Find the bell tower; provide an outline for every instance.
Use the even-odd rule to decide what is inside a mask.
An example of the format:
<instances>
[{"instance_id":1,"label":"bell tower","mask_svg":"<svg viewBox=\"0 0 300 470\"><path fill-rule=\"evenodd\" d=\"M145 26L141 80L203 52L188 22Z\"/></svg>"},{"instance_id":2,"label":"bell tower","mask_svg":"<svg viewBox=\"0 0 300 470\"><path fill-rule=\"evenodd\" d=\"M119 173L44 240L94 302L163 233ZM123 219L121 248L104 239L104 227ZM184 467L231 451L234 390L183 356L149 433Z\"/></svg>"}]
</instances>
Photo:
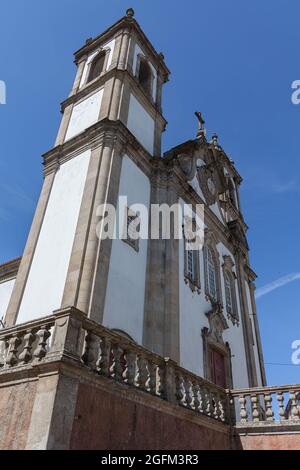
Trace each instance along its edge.
<instances>
[{"instance_id":1,"label":"bell tower","mask_svg":"<svg viewBox=\"0 0 300 470\"><path fill-rule=\"evenodd\" d=\"M99 240L96 231L99 220L96 209L102 204L117 204L124 155L128 153L134 156L135 164L147 173L147 161L161 156L161 137L166 125L161 106L163 84L168 80L169 72L161 53L157 53L134 18L134 12L130 7L125 16L96 38L91 38L75 53L76 75L70 95L61 105L62 118L54 148L43 155L44 173L43 186L4 322L9 326L49 315L55 310L69 306L75 306L97 321L102 323L112 245L112 240Z\"/></svg>"}]
</instances>

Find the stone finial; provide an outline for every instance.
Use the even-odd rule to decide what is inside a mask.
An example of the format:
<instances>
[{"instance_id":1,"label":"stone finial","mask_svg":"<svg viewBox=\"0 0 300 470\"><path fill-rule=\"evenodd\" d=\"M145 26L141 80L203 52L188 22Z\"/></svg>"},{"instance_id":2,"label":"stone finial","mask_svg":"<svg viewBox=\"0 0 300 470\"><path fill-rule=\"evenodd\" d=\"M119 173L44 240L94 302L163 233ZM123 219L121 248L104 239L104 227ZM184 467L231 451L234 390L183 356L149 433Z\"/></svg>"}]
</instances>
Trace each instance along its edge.
<instances>
[{"instance_id":1,"label":"stone finial","mask_svg":"<svg viewBox=\"0 0 300 470\"><path fill-rule=\"evenodd\" d=\"M195 116L197 117L198 121L198 125L197 138L198 138L202 137L206 135L206 130L204 127L205 122L203 118L202 113L197 111L196 113L195 111Z\"/></svg>"},{"instance_id":2,"label":"stone finial","mask_svg":"<svg viewBox=\"0 0 300 470\"><path fill-rule=\"evenodd\" d=\"M212 136L211 141L211 142L216 148L218 145L218 136L215 132Z\"/></svg>"},{"instance_id":3,"label":"stone finial","mask_svg":"<svg viewBox=\"0 0 300 470\"><path fill-rule=\"evenodd\" d=\"M133 8L128 8L126 12L126 16L132 18L134 16L134 12Z\"/></svg>"}]
</instances>

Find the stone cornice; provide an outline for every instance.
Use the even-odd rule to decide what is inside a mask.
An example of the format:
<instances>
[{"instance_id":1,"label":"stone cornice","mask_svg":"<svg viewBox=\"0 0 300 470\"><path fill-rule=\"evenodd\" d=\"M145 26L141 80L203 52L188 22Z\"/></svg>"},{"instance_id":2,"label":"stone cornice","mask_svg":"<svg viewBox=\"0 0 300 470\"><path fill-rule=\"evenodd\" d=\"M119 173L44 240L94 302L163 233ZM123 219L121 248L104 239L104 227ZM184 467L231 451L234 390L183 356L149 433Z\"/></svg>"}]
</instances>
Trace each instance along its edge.
<instances>
[{"instance_id":1,"label":"stone cornice","mask_svg":"<svg viewBox=\"0 0 300 470\"><path fill-rule=\"evenodd\" d=\"M145 161L149 167L149 161L153 158L149 152L145 149L128 129L120 120L114 121L105 118L88 128L83 132L62 144L55 147L43 155L44 175L56 170L59 165L67 161L86 150L92 148L96 148L102 144L115 146L119 144L125 154L126 150L134 155L139 154L139 159Z\"/></svg>"},{"instance_id":2,"label":"stone cornice","mask_svg":"<svg viewBox=\"0 0 300 470\"><path fill-rule=\"evenodd\" d=\"M151 43L142 30L137 21L133 18L125 16L123 17L101 34L89 42L77 51L76 51L74 55L76 64L82 56L88 54L105 42L106 42L123 29L124 30L133 30L141 40L142 44L146 48L149 55L157 68L162 70L166 81L167 81L169 76L170 72L163 59L162 55L157 52Z\"/></svg>"},{"instance_id":3,"label":"stone cornice","mask_svg":"<svg viewBox=\"0 0 300 470\"><path fill-rule=\"evenodd\" d=\"M0 283L6 281L16 278L21 261L21 257L14 259L0 265Z\"/></svg>"},{"instance_id":4,"label":"stone cornice","mask_svg":"<svg viewBox=\"0 0 300 470\"><path fill-rule=\"evenodd\" d=\"M159 118L163 127L167 126L167 122L163 116L160 107L158 106L146 96L142 88L139 84L136 79L130 71L126 69L120 69L115 67L110 69L98 78L94 80L87 85L82 87L77 93L70 96L65 100L61 104L61 112L63 113L66 108L71 105L74 105L103 87L104 87L106 82L111 78L118 78L123 81L127 76L129 83L137 96L147 109L147 110L153 119Z\"/></svg>"}]
</instances>

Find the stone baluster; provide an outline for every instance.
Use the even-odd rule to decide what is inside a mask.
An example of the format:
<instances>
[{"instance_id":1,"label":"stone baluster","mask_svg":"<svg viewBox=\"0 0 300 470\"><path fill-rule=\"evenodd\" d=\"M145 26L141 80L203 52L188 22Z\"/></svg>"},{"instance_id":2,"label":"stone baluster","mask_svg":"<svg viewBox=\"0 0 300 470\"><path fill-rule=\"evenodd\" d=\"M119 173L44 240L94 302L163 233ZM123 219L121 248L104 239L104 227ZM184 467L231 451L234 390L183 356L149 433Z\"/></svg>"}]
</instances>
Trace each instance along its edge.
<instances>
[{"instance_id":1,"label":"stone baluster","mask_svg":"<svg viewBox=\"0 0 300 470\"><path fill-rule=\"evenodd\" d=\"M205 414L208 416L213 416L214 412L214 405L212 401L212 398L211 393L209 389L205 387L205 395L206 407Z\"/></svg>"},{"instance_id":2,"label":"stone baluster","mask_svg":"<svg viewBox=\"0 0 300 470\"><path fill-rule=\"evenodd\" d=\"M36 359L40 360L44 358L46 356L47 352L47 342L51 334L49 330L50 326L46 325L41 327L39 331L37 332L38 342L37 346L35 349L33 354Z\"/></svg>"},{"instance_id":3,"label":"stone baluster","mask_svg":"<svg viewBox=\"0 0 300 470\"><path fill-rule=\"evenodd\" d=\"M167 398L168 397L167 386L167 376L168 374L164 370L168 368L161 364L159 364L157 368L157 384L156 391L157 395L163 398ZM175 387L172 389L173 397L175 397L174 389ZM168 401L174 402L174 399L168 398Z\"/></svg>"},{"instance_id":4,"label":"stone baluster","mask_svg":"<svg viewBox=\"0 0 300 470\"><path fill-rule=\"evenodd\" d=\"M246 408L246 397L243 395L242 394L239 398L240 409L240 413L241 423L247 423L248 421L248 414Z\"/></svg>"},{"instance_id":5,"label":"stone baluster","mask_svg":"<svg viewBox=\"0 0 300 470\"><path fill-rule=\"evenodd\" d=\"M99 373L103 375L108 376L109 375L110 359L110 353L111 345L110 340L106 337L101 337L100 340L100 351L98 359L96 363L96 368L98 372Z\"/></svg>"},{"instance_id":6,"label":"stone baluster","mask_svg":"<svg viewBox=\"0 0 300 470\"><path fill-rule=\"evenodd\" d=\"M296 392L292 391L290 391L289 394L290 394L291 406L291 416L292 420L299 420L299 412L297 404L297 396Z\"/></svg>"},{"instance_id":7,"label":"stone baluster","mask_svg":"<svg viewBox=\"0 0 300 470\"><path fill-rule=\"evenodd\" d=\"M183 405L184 403L184 395L183 380L182 376L180 372L177 372L175 378L175 391L176 389L175 394L177 401L180 405Z\"/></svg>"},{"instance_id":8,"label":"stone baluster","mask_svg":"<svg viewBox=\"0 0 300 470\"><path fill-rule=\"evenodd\" d=\"M227 418L226 412L227 410L227 399L221 396L219 398L219 405L218 403L219 411L219 419L223 422L225 422Z\"/></svg>"},{"instance_id":9,"label":"stone baluster","mask_svg":"<svg viewBox=\"0 0 300 470\"><path fill-rule=\"evenodd\" d=\"M109 369L110 375L113 378L117 380L121 380L122 379L123 369L121 362L121 356L122 358L123 351L118 344L114 343L111 348L112 354L112 363Z\"/></svg>"},{"instance_id":10,"label":"stone baluster","mask_svg":"<svg viewBox=\"0 0 300 470\"><path fill-rule=\"evenodd\" d=\"M252 395L251 397L252 411L252 415L253 423L257 423L260 421L259 417L259 413L258 404L259 406L258 400L258 396L256 395Z\"/></svg>"},{"instance_id":11,"label":"stone baluster","mask_svg":"<svg viewBox=\"0 0 300 470\"><path fill-rule=\"evenodd\" d=\"M148 360L148 366L149 376L146 382L146 389L152 394L156 394L156 375L157 365L153 362L151 360Z\"/></svg>"},{"instance_id":12,"label":"stone baluster","mask_svg":"<svg viewBox=\"0 0 300 470\"><path fill-rule=\"evenodd\" d=\"M200 412L200 407L199 390L199 385L196 380L194 382L193 380L192 387L193 401L193 405L192 405L195 411Z\"/></svg>"},{"instance_id":13,"label":"stone baluster","mask_svg":"<svg viewBox=\"0 0 300 470\"><path fill-rule=\"evenodd\" d=\"M217 393L213 393L213 392L209 395L211 395L212 411L212 415L215 419L219 419L219 413L220 415L219 408L219 398Z\"/></svg>"},{"instance_id":14,"label":"stone baluster","mask_svg":"<svg viewBox=\"0 0 300 470\"><path fill-rule=\"evenodd\" d=\"M134 381L136 373L136 354L130 350L129 349L125 351L125 355L126 365L125 369L123 373L123 378L125 382L129 385L134 385Z\"/></svg>"},{"instance_id":15,"label":"stone baluster","mask_svg":"<svg viewBox=\"0 0 300 470\"><path fill-rule=\"evenodd\" d=\"M266 420L269 422L273 422L274 420L274 414L272 404L272 398L271 393L268 393L264 394L264 400L266 408Z\"/></svg>"},{"instance_id":16,"label":"stone baluster","mask_svg":"<svg viewBox=\"0 0 300 470\"><path fill-rule=\"evenodd\" d=\"M85 345L84 352L81 358L84 364L94 369L96 368L97 359L99 354L99 341L100 341L99 337L95 335L88 331L85 337Z\"/></svg>"},{"instance_id":17,"label":"stone baluster","mask_svg":"<svg viewBox=\"0 0 300 470\"><path fill-rule=\"evenodd\" d=\"M199 411L204 414L206 410L207 406L206 398L205 387L201 384L199 388L199 392L200 402Z\"/></svg>"},{"instance_id":18,"label":"stone baluster","mask_svg":"<svg viewBox=\"0 0 300 470\"><path fill-rule=\"evenodd\" d=\"M221 420L222 412L223 414L222 409L221 396L220 394L216 392L213 396L213 400L215 405L214 408L214 418L218 420Z\"/></svg>"},{"instance_id":19,"label":"stone baluster","mask_svg":"<svg viewBox=\"0 0 300 470\"><path fill-rule=\"evenodd\" d=\"M144 390L146 389L146 383L148 379L149 373L148 374L147 362L142 354L138 354L137 363L137 372L135 380L136 386Z\"/></svg>"},{"instance_id":20,"label":"stone baluster","mask_svg":"<svg viewBox=\"0 0 300 470\"><path fill-rule=\"evenodd\" d=\"M185 377L183 381L184 390L185 400L185 404L187 408L191 408L191 405L193 400L191 387L191 383L188 377Z\"/></svg>"},{"instance_id":21,"label":"stone baluster","mask_svg":"<svg viewBox=\"0 0 300 470\"><path fill-rule=\"evenodd\" d=\"M26 332L23 339L24 343L23 351L22 352L19 356L19 360L24 363L29 363L32 358L32 346L35 340L36 336L36 335L32 333L32 331L28 330L30 331L26 331Z\"/></svg>"},{"instance_id":22,"label":"stone baluster","mask_svg":"<svg viewBox=\"0 0 300 470\"><path fill-rule=\"evenodd\" d=\"M6 360L6 364L12 367L18 364L19 361L18 356L18 348L22 342L20 337L16 335L10 338L9 337L8 344L9 344L8 348L8 352Z\"/></svg>"},{"instance_id":23,"label":"stone baluster","mask_svg":"<svg viewBox=\"0 0 300 470\"><path fill-rule=\"evenodd\" d=\"M278 404L279 409L279 413L280 421L285 421L286 419L285 413L284 400L283 392L278 392L276 397Z\"/></svg>"}]
</instances>

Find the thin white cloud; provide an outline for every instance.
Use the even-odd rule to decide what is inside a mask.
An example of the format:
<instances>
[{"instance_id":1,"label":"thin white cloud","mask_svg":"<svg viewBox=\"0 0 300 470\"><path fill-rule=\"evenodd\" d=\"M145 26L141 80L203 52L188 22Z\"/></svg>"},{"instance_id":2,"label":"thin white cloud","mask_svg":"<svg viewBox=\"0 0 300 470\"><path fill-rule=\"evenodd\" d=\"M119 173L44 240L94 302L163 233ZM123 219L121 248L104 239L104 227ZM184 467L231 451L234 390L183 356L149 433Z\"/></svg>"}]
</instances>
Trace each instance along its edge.
<instances>
[{"instance_id":1,"label":"thin white cloud","mask_svg":"<svg viewBox=\"0 0 300 470\"><path fill-rule=\"evenodd\" d=\"M282 277L258 289L257 290L255 295L256 299L260 298L265 295L285 285L298 279L300 279L300 273L292 273L290 274Z\"/></svg>"}]
</instances>

